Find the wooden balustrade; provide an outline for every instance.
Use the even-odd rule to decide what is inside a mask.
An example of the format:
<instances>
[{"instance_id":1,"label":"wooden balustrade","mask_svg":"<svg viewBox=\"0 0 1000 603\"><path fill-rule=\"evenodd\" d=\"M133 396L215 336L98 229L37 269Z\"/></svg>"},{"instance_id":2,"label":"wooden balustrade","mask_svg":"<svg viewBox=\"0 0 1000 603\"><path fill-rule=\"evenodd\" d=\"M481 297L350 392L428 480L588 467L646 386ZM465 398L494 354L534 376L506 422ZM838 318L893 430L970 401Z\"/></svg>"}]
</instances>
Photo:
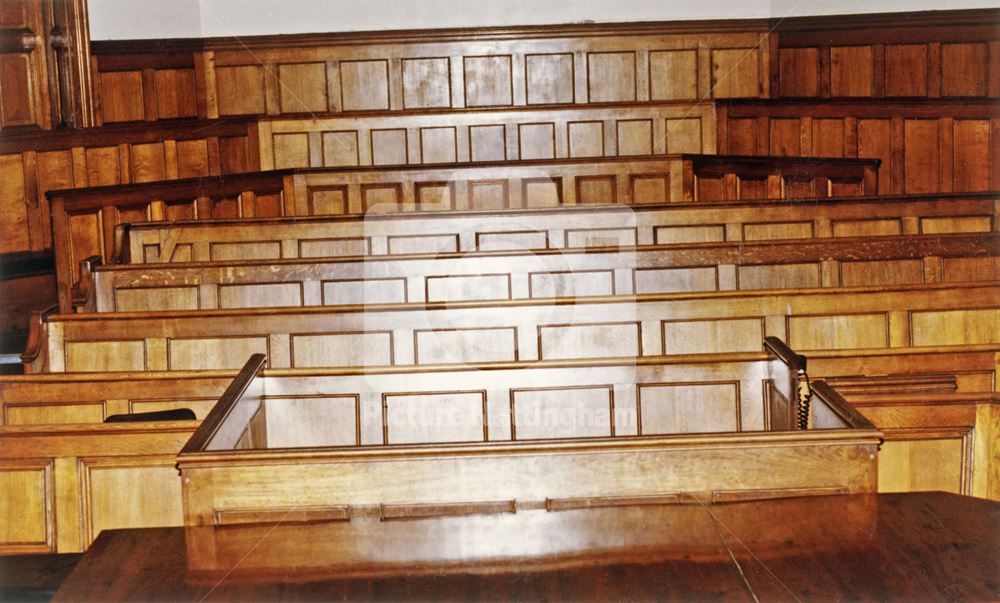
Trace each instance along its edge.
<instances>
[{"instance_id":1,"label":"wooden balustrade","mask_svg":"<svg viewBox=\"0 0 1000 603\"><path fill-rule=\"evenodd\" d=\"M366 366L642 356L647 355L753 351L766 335L780 336L803 350L952 345L997 342L997 285L992 282L957 285L729 292L551 299L327 307L246 309L50 315L32 338L38 345L23 356L30 372L168 370L233 368L234 358L267 352L270 367L301 367Z\"/></svg>"},{"instance_id":2,"label":"wooden balustrade","mask_svg":"<svg viewBox=\"0 0 1000 603\"><path fill-rule=\"evenodd\" d=\"M0 253L45 250L53 246L50 224L50 205L44 193L57 189L91 187L253 171L260 169L256 125L249 119L232 119L224 121L185 120L166 123L112 126L77 130L37 131L5 131L0 141L0 226L6 235L0 240Z\"/></svg>"},{"instance_id":3,"label":"wooden balustrade","mask_svg":"<svg viewBox=\"0 0 1000 603\"><path fill-rule=\"evenodd\" d=\"M694 101L709 98L767 95L769 51L766 20L747 21L572 25L239 37L230 39L159 41L153 53L147 43L100 41L91 44L98 119L101 123L165 119L188 116L215 118L234 115L316 114L358 111L398 112L413 109L444 109L598 104L611 102Z\"/></svg>"},{"instance_id":4,"label":"wooden balustrade","mask_svg":"<svg viewBox=\"0 0 1000 603\"><path fill-rule=\"evenodd\" d=\"M851 237L800 241L719 243L655 246L458 253L317 259L237 261L167 265L126 264L95 267L85 261L79 296L74 295L76 311L112 312L364 304L517 299L711 291L889 285L1000 280L1000 244L992 233L889 237Z\"/></svg>"},{"instance_id":5,"label":"wooden balustrade","mask_svg":"<svg viewBox=\"0 0 1000 603\"><path fill-rule=\"evenodd\" d=\"M763 200L811 192L811 196L861 195L877 187L877 162L866 160L832 160L679 155L673 156L469 164L387 168L339 168L287 170L169 182L52 192L51 197L58 283L62 308L69 308L69 291L78 281L78 261L97 254L107 261L113 256L116 226L133 221L353 214L405 211L554 207L594 204L635 204L722 199Z\"/></svg>"},{"instance_id":6,"label":"wooden balustrade","mask_svg":"<svg viewBox=\"0 0 1000 603\"><path fill-rule=\"evenodd\" d=\"M783 19L775 25L774 45L770 57L771 97L848 97L995 98L1000 96L1000 35L996 26L1000 12L995 9L900 14L852 15L838 18L822 17Z\"/></svg>"},{"instance_id":7,"label":"wooden balustrade","mask_svg":"<svg viewBox=\"0 0 1000 603\"><path fill-rule=\"evenodd\" d=\"M639 363L551 372L527 383L546 385L523 388L517 378L528 374L473 369L423 373L420 378L371 371L358 378L305 376L296 384L285 380L277 387L265 376L256 376L265 356L254 355L177 458L184 484L186 526L261 522L288 512L342 519L378 514L383 519L435 514L497 512L502 501L508 509L548 508L565 502L585 506L622 497L654 497L682 503L690 493L711 493L711 499L730 500L776 496L873 491L874 454L879 435L872 425L835 394L816 397L817 429L799 430L768 426L754 433L741 424L713 423L715 417L733 416L731 410L708 408L723 397L711 387L729 388L726 407L752 405L771 408L778 416L793 413L800 358L775 339L766 341L767 355L756 362L668 365ZM644 467L626 480L613 479L625 467ZM289 496L289 484L307 482L314 486ZM286 463L281 473L265 468L279 458ZM362 447L376 432L377 449ZM324 423L323 433L303 427Z\"/></svg>"},{"instance_id":8,"label":"wooden balustrade","mask_svg":"<svg viewBox=\"0 0 1000 603\"><path fill-rule=\"evenodd\" d=\"M866 101L840 99L830 100L732 101L718 104L719 152L735 154L846 157L876 157L882 161L878 189L879 194L982 191L1000 188L1000 160L996 149L1000 148L1000 105L993 101L950 100Z\"/></svg>"}]
</instances>

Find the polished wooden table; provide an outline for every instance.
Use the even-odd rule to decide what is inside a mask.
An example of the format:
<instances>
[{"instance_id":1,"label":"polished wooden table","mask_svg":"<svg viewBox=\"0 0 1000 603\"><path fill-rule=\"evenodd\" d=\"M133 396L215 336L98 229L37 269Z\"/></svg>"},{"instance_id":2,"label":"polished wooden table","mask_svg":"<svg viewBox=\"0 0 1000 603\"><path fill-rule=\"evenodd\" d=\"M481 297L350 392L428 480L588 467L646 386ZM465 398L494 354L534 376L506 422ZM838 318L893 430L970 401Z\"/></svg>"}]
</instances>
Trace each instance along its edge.
<instances>
[{"instance_id":1,"label":"polished wooden table","mask_svg":"<svg viewBox=\"0 0 1000 603\"><path fill-rule=\"evenodd\" d=\"M686 504L652 504L654 500L608 501L610 506L559 510L531 509L510 513L394 520L360 516L349 521L285 522L268 525L120 530L102 533L57 592L55 601L86 600L363 600L763 600L994 600L1000 597L1000 503L939 492L817 497L711 504L691 498Z\"/></svg>"}]
</instances>

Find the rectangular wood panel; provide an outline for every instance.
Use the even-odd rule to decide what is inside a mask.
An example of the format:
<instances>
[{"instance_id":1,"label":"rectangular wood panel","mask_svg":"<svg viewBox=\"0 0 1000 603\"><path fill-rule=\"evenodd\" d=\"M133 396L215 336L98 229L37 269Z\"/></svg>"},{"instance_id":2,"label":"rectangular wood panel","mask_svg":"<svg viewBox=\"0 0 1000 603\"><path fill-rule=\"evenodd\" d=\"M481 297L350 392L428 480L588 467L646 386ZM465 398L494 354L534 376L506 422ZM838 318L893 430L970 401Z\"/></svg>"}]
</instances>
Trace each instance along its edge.
<instances>
[{"instance_id":1,"label":"rectangular wood panel","mask_svg":"<svg viewBox=\"0 0 1000 603\"><path fill-rule=\"evenodd\" d=\"M48 463L42 464L35 462L27 463L17 461L0 463L0 492L4 492L5 496L0 496L0 546L10 546L37 547L43 551L54 545L53 525L49 518L53 511L54 498L50 475L51 468ZM17 492L16 496L10 494Z\"/></svg>"},{"instance_id":2,"label":"rectangular wood panel","mask_svg":"<svg viewBox=\"0 0 1000 603\"><path fill-rule=\"evenodd\" d=\"M700 384L642 384L638 386L638 394L642 435L684 433L728 432L738 431L740 422L740 409L738 383L704 383Z\"/></svg>"},{"instance_id":3,"label":"rectangular wood panel","mask_svg":"<svg viewBox=\"0 0 1000 603\"><path fill-rule=\"evenodd\" d=\"M763 345L764 327L762 318L746 318L702 320L666 320L662 322L664 354L669 355L705 353L724 353L754 351L760 351Z\"/></svg>"},{"instance_id":4,"label":"rectangular wood panel","mask_svg":"<svg viewBox=\"0 0 1000 603\"><path fill-rule=\"evenodd\" d=\"M973 344L1000 342L1000 331L997 327L1000 323L1000 309L984 309L954 310L942 311L916 311L911 314L912 345L918 346Z\"/></svg>"},{"instance_id":5,"label":"rectangular wood panel","mask_svg":"<svg viewBox=\"0 0 1000 603\"><path fill-rule=\"evenodd\" d=\"M265 399L265 410L268 448L324 446L351 446L359 444L357 433L358 424L357 409L357 396L327 396L321 395L316 397L304 397L292 398L278 397Z\"/></svg>"},{"instance_id":6,"label":"rectangular wood panel","mask_svg":"<svg viewBox=\"0 0 1000 603\"><path fill-rule=\"evenodd\" d=\"M193 310L199 308L198 295L198 290L196 286L188 286L186 287L156 287L116 288L114 295L114 306L116 311L122 312L145 311Z\"/></svg>"},{"instance_id":7,"label":"rectangular wood panel","mask_svg":"<svg viewBox=\"0 0 1000 603\"><path fill-rule=\"evenodd\" d=\"M370 61L341 61L340 65L342 100L342 106L344 111L377 110L389 110L388 60L372 60Z\"/></svg>"},{"instance_id":8,"label":"rectangular wood panel","mask_svg":"<svg viewBox=\"0 0 1000 603\"><path fill-rule=\"evenodd\" d=\"M283 283L219 285L218 291L219 308L281 307L286 306L303 306L302 283L285 282Z\"/></svg>"},{"instance_id":9,"label":"rectangular wood panel","mask_svg":"<svg viewBox=\"0 0 1000 603\"><path fill-rule=\"evenodd\" d=\"M491 275L475 275L427 276L426 281L426 294L428 302L441 301L501 300L511 298L510 274L493 274Z\"/></svg>"},{"instance_id":10,"label":"rectangular wood panel","mask_svg":"<svg viewBox=\"0 0 1000 603\"><path fill-rule=\"evenodd\" d=\"M469 107L494 106L508 106L513 104L512 59L511 55L501 55L497 56L464 56L465 105Z\"/></svg>"},{"instance_id":11,"label":"rectangular wood panel","mask_svg":"<svg viewBox=\"0 0 1000 603\"><path fill-rule=\"evenodd\" d=\"M632 52L593 52L587 54L588 96L589 102L632 102L636 100L636 54Z\"/></svg>"},{"instance_id":12,"label":"rectangular wood panel","mask_svg":"<svg viewBox=\"0 0 1000 603\"><path fill-rule=\"evenodd\" d=\"M323 305L343 305L393 303L405 303L407 299L406 280L401 278L393 279L376 279L324 281L322 285Z\"/></svg>"},{"instance_id":13,"label":"rectangular wood panel","mask_svg":"<svg viewBox=\"0 0 1000 603\"><path fill-rule=\"evenodd\" d=\"M526 90L527 104L541 104L570 103L574 102L574 66L573 55L568 53L556 53L554 54L529 54L525 56Z\"/></svg>"},{"instance_id":14,"label":"rectangular wood panel","mask_svg":"<svg viewBox=\"0 0 1000 603\"><path fill-rule=\"evenodd\" d=\"M533 273L529 275L529 285L530 297L537 298L571 297L601 295L614 295L614 273L610 271L578 271L574 272L555 272Z\"/></svg>"},{"instance_id":15,"label":"rectangular wood panel","mask_svg":"<svg viewBox=\"0 0 1000 603\"><path fill-rule=\"evenodd\" d=\"M147 371L146 360L146 351L144 341L132 341L80 342L70 342L65 344L66 372Z\"/></svg>"},{"instance_id":16,"label":"rectangular wood panel","mask_svg":"<svg viewBox=\"0 0 1000 603\"><path fill-rule=\"evenodd\" d=\"M634 323L616 323L585 325L555 325L538 327L539 347L539 358L544 359L575 358L632 357L641 355L641 337L639 325Z\"/></svg>"},{"instance_id":17,"label":"rectangular wood panel","mask_svg":"<svg viewBox=\"0 0 1000 603\"><path fill-rule=\"evenodd\" d=\"M889 339L887 316L882 313L872 314L838 315L826 316L792 316L787 319L788 345L797 350L851 349L860 348L881 348L888 347Z\"/></svg>"},{"instance_id":18,"label":"rectangular wood panel","mask_svg":"<svg viewBox=\"0 0 1000 603\"><path fill-rule=\"evenodd\" d=\"M635 270L635 293L640 294L710 291L718 290L718 281L717 268L709 267L693 267L689 268L647 268Z\"/></svg>"},{"instance_id":19,"label":"rectangular wood panel","mask_svg":"<svg viewBox=\"0 0 1000 603\"><path fill-rule=\"evenodd\" d=\"M268 354L268 337L207 337L205 338L173 338L167 340L167 358L169 370L237 369L241 367L252 354Z\"/></svg>"},{"instance_id":20,"label":"rectangular wood panel","mask_svg":"<svg viewBox=\"0 0 1000 603\"><path fill-rule=\"evenodd\" d=\"M613 401L611 387L583 387L560 389L511 389L511 404L513 412L514 438L518 440L559 438L566 437L599 437L613 435L612 418Z\"/></svg>"},{"instance_id":21,"label":"rectangular wood panel","mask_svg":"<svg viewBox=\"0 0 1000 603\"><path fill-rule=\"evenodd\" d=\"M292 334L291 342L292 366L297 368L320 367L345 367L384 366L393 364L392 335L386 332L366 332L364 333L338 333L317 335L305 334Z\"/></svg>"},{"instance_id":22,"label":"rectangular wood panel","mask_svg":"<svg viewBox=\"0 0 1000 603\"><path fill-rule=\"evenodd\" d=\"M697 50L676 50L650 51L649 56L649 66L650 100L685 100L698 98L697 84L698 80L697 57Z\"/></svg>"},{"instance_id":23,"label":"rectangular wood panel","mask_svg":"<svg viewBox=\"0 0 1000 603\"><path fill-rule=\"evenodd\" d=\"M219 90L232 91L240 91L237 93L221 94L218 98L219 115L261 114L265 113L264 74L263 66L255 65L244 65L246 66L219 67L215 70Z\"/></svg>"},{"instance_id":24,"label":"rectangular wood panel","mask_svg":"<svg viewBox=\"0 0 1000 603\"><path fill-rule=\"evenodd\" d=\"M516 328L502 328L435 330L425 330L415 331L415 357L418 364L426 364L505 361L518 360Z\"/></svg>"},{"instance_id":25,"label":"rectangular wood panel","mask_svg":"<svg viewBox=\"0 0 1000 603\"><path fill-rule=\"evenodd\" d=\"M384 396L384 408L386 427L386 444L392 444L484 441L486 421L485 411L485 392L443 392L430 394L388 394Z\"/></svg>"},{"instance_id":26,"label":"rectangular wood panel","mask_svg":"<svg viewBox=\"0 0 1000 603\"><path fill-rule=\"evenodd\" d=\"M402 59L403 103L403 109L445 107L451 107L450 59L446 57L431 58Z\"/></svg>"}]
</instances>

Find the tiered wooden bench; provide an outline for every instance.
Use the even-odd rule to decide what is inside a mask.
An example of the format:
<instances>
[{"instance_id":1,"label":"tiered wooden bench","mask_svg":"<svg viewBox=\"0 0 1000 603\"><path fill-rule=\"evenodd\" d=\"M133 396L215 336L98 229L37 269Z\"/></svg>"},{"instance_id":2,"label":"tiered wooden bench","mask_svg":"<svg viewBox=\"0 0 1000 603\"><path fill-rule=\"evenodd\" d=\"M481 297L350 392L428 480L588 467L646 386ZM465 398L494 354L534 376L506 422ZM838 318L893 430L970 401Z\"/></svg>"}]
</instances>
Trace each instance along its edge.
<instances>
[{"instance_id":1,"label":"tiered wooden bench","mask_svg":"<svg viewBox=\"0 0 1000 603\"><path fill-rule=\"evenodd\" d=\"M882 237L850 237L796 241L717 243L680 245L405 255L259 261L221 261L204 263L99 265L96 260L84 266L79 290L87 294L73 302L78 311L116 312L361 304L518 299L685 292L967 282L1000 280L1000 239L991 233Z\"/></svg>"}]
</instances>

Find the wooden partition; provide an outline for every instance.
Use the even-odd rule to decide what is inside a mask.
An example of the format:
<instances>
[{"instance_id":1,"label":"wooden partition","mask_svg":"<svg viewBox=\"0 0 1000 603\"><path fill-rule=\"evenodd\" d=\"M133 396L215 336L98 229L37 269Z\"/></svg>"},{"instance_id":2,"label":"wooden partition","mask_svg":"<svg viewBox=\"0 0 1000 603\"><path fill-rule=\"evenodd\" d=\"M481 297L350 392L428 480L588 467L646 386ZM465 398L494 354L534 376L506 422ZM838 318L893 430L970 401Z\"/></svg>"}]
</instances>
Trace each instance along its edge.
<instances>
[{"instance_id":1,"label":"wooden partition","mask_svg":"<svg viewBox=\"0 0 1000 603\"><path fill-rule=\"evenodd\" d=\"M767 96L768 88L767 68L770 50L767 21L734 21L540 26L316 34L157 41L154 46L144 41L101 41L92 43L93 73L99 120L104 123L195 116L209 118L251 114L320 114L328 112L411 110L677 100L694 101L712 97Z\"/></svg>"},{"instance_id":2,"label":"wooden partition","mask_svg":"<svg viewBox=\"0 0 1000 603\"><path fill-rule=\"evenodd\" d=\"M789 239L958 233L996 233L998 226L996 193L977 194L881 197L739 203L704 202L632 207L562 207L557 210L520 210L382 215L369 213L364 219L331 217L317 218L254 219L132 224L123 239L124 261L136 264L337 257L543 249Z\"/></svg>"},{"instance_id":3,"label":"wooden partition","mask_svg":"<svg viewBox=\"0 0 1000 603\"><path fill-rule=\"evenodd\" d=\"M193 420L155 423L77 424L0 427L0 483L5 511L0 519L0 554L75 552L83 551L103 529L179 525L182 521L180 480L175 467L177 453L194 432L197 425Z\"/></svg>"},{"instance_id":4,"label":"wooden partition","mask_svg":"<svg viewBox=\"0 0 1000 603\"><path fill-rule=\"evenodd\" d=\"M882 160L878 189L880 194L982 191L1000 189L1000 105L995 101L948 100L906 101L874 100L863 101L842 99L818 101L789 100L773 101L732 101L719 104L719 153L785 156L874 157Z\"/></svg>"},{"instance_id":5,"label":"wooden partition","mask_svg":"<svg viewBox=\"0 0 1000 603\"><path fill-rule=\"evenodd\" d=\"M527 161L386 168L337 168L285 170L191 180L52 192L51 197L57 270L62 308L69 308L68 292L78 280L78 261L96 254L106 261L115 256L116 227L130 222L348 214L464 209L495 209L603 204L653 204L677 201L729 199L760 200L797 196L822 197L865 194L877 188L877 160L722 157L698 155L670 155L582 160Z\"/></svg>"},{"instance_id":6,"label":"wooden partition","mask_svg":"<svg viewBox=\"0 0 1000 603\"><path fill-rule=\"evenodd\" d=\"M713 353L757 350L764 335L784 337L803 350L953 345L997 342L998 289L995 283L882 288L809 289L798 292L773 291L651 295L479 302L436 302L424 304L249 309L64 315L50 316L32 337L38 344L23 355L30 372L61 372L212 369L235 368L236 358L252 353L268 353L270 367L337 367L515 361L568 358L608 358L668 354Z\"/></svg>"},{"instance_id":7,"label":"wooden partition","mask_svg":"<svg viewBox=\"0 0 1000 603\"><path fill-rule=\"evenodd\" d=\"M713 417L732 416L730 410L707 408L706 403L721 396L704 388L722 385L730 390L729 406L746 404L774 409L774 420L784 422L797 406L796 385L804 376L805 360L771 337L764 346L772 354L756 362L604 365L599 371L578 367L522 382L513 379L528 374L473 370L423 373L420 378L370 372L360 378L303 376L300 383L283 379L279 387L251 371L264 356L253 356L177 458L184 482L186 526L268 522L287 515L338 520L372 516L387 520L424 516L508 512L532 508L552 510L621 504L627 499L683 503L691 493L707 493L715 500L873 491L878 431L838 396L821 393L814 398L816 427L803 431L781 425L754 433L740 424L713 424ZM308 434L295 425L315 424L315 409L324 408L324 423L344 428ZM379 448L364 448L373 426L379 433ZM298 482L313 484L305 491L291 486ZM627 471L628 479L620 479L624 467L643 469ZM281 458L282 471L272 470Z\"/></svg>"},{"instance_id":8,"label":"wooden partition","mask_svg":"<svg viewBox=\"0 0 1000 603\"><path fill-rule=\"evenodd\" d=\"M140 126L118 126L77 130L4 132L0 140L0 228L5 233L0 239L0 253L44 250L53 246L49 215L50 207L45 193L51 190L75 187L79 188L253 171L260 169L255 125L252 120L233 119L220 122L185 120Z\"/></svg>"},{"instance_id":9,"label":"wooden partition","mask_svg":"<svg viewBox=\"0 0 1000 603\"><path fill-rule=\"evenodd\" d=\"M770 55L771 97L848 97L997 98L1000 94L1000 30L996 25L1000 17L1000 10L990 9L783 19L775 25L775 46Z\"/></svg>"},{"instance_id":10,"label":"wooden partition","mask_svg":"<svg viewBox=\"0 0 1000 603\"><path fill-rule=\"evenodd\" d=\"M555 159L695 153L715 154L716 135L715 108L711 103L658 103L621 103L565 107L510 108L496 107L455 111L408 111L377 114L352 112L338 115L327 114L291 117L266 117L259 120L261 165L264 170L297 167L323 167L458 163L537 159Z\"/></svg>"},{"instance_id":11,"label":"wooden partition","mask_svg":"<svg viewBox=\"0 0 1000 603\"><path fill-rule=\"evenodd\" d=\"M1000 281L1000 238L990 233L891 237L851 237L802 241L750 242L579 249L455 253L262 261L227 261L170 265L127 264L85 267L74 308L79 312L115 312L362 304L518 299L711 291L889 285L947 282Z\"/></svg>"}]
</instances>

